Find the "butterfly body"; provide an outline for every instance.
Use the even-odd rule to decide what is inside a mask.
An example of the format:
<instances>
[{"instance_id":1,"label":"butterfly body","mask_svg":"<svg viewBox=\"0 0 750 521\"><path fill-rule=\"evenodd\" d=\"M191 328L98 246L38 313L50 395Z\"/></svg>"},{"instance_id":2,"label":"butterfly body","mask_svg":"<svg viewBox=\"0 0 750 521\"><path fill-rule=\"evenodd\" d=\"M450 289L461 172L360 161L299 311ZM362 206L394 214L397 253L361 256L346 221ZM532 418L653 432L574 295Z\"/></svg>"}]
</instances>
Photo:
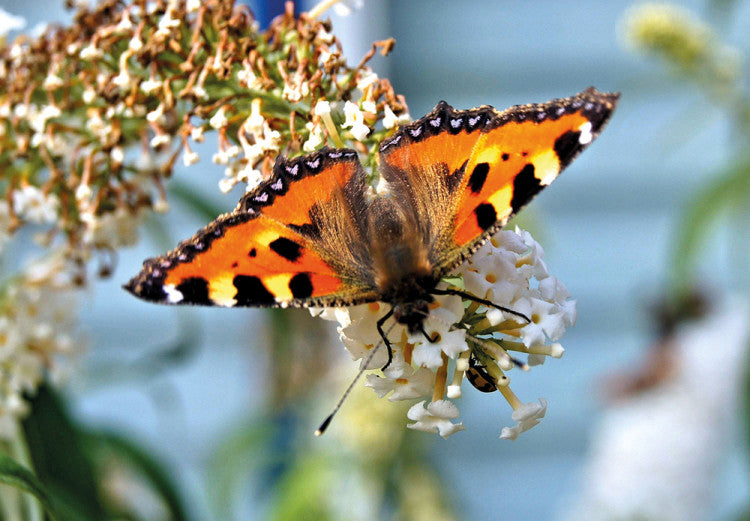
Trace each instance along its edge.
<instances>
[{"instance_id":1,"label":"butterfly body","mask_svg":"<svg viewBox=\"0 0 750 521\"><path fill-rule=\"evenodd\" d=\"M502 112L487 106L459 112L442 102L428 115L404 127L380 143L380 172L389 190L384 194L368 194L365 173L354 150L326 148L295 159L278 158L271 178L245 195L233 212L221 216L168 254L149 260L125 288L141 298L159 303L267 307L346 306L379 300L392 305L388 314L414 331L420 330L439 282L469 256L541 190L557 177L561 170L596 137L614 109L618 94L601 94L592 88L572 97L541 104L516 106Z\"/></svg>"}]
</instances>

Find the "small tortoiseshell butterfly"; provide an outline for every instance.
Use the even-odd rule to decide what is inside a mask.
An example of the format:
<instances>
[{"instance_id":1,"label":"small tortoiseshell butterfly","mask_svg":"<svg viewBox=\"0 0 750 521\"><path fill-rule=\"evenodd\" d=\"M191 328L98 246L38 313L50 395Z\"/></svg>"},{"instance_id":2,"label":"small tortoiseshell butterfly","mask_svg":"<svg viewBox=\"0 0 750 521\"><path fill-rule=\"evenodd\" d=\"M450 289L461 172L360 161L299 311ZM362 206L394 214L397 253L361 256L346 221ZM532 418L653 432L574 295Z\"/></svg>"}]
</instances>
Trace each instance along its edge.
<instances>
[{"instance_id":1,"label":"small tortoiseshell butterfly","mask_svg":"<svg viewBox=\"0 0 750 521\"><path fill-rule=\"evenodd\" d=\"M367 197L365 173L355 150L327 148L292 160L278 158L271 178L243 196L235 210L218 218L168 254L144 262L143 270L124 287L142 299L161 303L224 306L282 307L345 306L376 301L390 303L390 310L378 321L378 330L390 352L390 345L381 327L390 316L413 332L420 331L434 294L452 293L490 305L494 304L459 291L438 290L437 285L548 184L596 137L613 112L619 96L588 89L572 97L541 104L518 105L502 112L488 106L458 112L442 101L426 116L401 128L379 145L380 171L391 192L385 196Z\"/></svg>"}]
</instances>

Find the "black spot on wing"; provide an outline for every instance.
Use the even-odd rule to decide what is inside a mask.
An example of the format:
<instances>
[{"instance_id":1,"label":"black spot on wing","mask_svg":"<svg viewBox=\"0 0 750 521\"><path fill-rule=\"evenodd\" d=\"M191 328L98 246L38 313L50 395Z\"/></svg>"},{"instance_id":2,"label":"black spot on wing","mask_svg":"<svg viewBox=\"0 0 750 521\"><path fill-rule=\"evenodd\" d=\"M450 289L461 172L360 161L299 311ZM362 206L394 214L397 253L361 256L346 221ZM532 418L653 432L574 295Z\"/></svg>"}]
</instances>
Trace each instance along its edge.
<instances>
[{"instance_id":1,"label":"black spot on wing","mask_svg":"<svg viewBox=\"0 0 750 521\"><path fill-rule=\"evenodd\" d=\"M481 191L484 184L487 178L489 170L489 164L485 162L476 165L473 170L468 182L468 186L473 193L477 194Z\"/></svg>"},{"instance_id":2,"label":"black spot on wing","mask_svg":"<svg viewBox=\"0 0 750 521\"><path fill-rule=\"evenodd\" d=\"M554 149L559 159L562 170L584 147L580 144L579 140L581 133L578 131L569 130L556 139L554 145Z\"/></svg>"},{"instance_id":3,"label":"black spot on wing","mask_svg":"<svg viewBox=\"0 0 750 521\"><path fill-rule=\"evenodd\" d=\"M255 306L273 304L275 303L275 298L267 289L259 278L255 276L238 275L233 278L233 284L237 290L235 297L236 302L236 306Z\"/></svg>"},{"instance_id":4,"label":"black spot on wing","mask_svg":"<svg viewBox=\"0 0 750 521\"><path fill-rule=\"evenodd\" d=\"M256 257L257 255L257 250L256 248L252 248L248 253L248 256L251 257Z\"/></svg>"},{"instance_id":5,"label":"black spot on wing","mask_svg":"<svg viewBox=\"0 0 750 521\"><path fill-rule=\"evenodd\" d=\"M453 172L444 176L445 185L448 191L449 192L453 192L459 185L464 175L466 166L469 160L465 160L461 167L457 169ZM441 163L441 169L446 172L448 171L448 167L445 163Z\"/></svg>"},{"instance_id":6,"label":"black spot on wing","mask_svg":"<svg viewBox=\"0 0 750 521\"><path fill-rule=\"evenodd\" d=\"M280 237L269 244L270 249L280 256L292 262L297 261L301 255L302 249L301 245L285 237Z\"/></svg>"},{"instance_id":7,"label":"black spot on wing","mask_svg":"<svg viewBox=\"0 0 750 521\"><path fill-rule=\"evenodd\" d=\"M477 221L478 226L484 230L489 228L494 225L497 220L497 214L493 205L489 203L482 203L476 207L474 211Z\"/></svg>"},{"instance_id":8,"label":"black spot on wing","mask_svg":"<svg viewBox=\"0 0 750 521\"><path fill-rule=\"evenodd\" d=\"M306 273L299 273L292 277L288 285L288 286L294 298L307 298L311 296L313 291L313 287L309 275Z\"/></svg>"},{"instance_id":9,"label":"black spot on wing","mask_svg":"<svg viewBox=\"0 0 750 521\"><path fill-rule=\"evenodd\" d=\"M176 288L183 296L183 302L186 303L206 305L213 304L209 298L208 281L201 277L191 277L183 280Z\"/></svg>"},{"instance_id":10,"label":"black spot on wing","mask_svg":"<svg viewBox=\"0 0 750 521\"><path fill-rule=\"evenodd\" d=\"M515 213L537 194L543 187L540 182L535 176L535 169L533 164L527 163L515 178L513 184L513 195L511 203L513 213Z\"/></svg>"}]
</instances>

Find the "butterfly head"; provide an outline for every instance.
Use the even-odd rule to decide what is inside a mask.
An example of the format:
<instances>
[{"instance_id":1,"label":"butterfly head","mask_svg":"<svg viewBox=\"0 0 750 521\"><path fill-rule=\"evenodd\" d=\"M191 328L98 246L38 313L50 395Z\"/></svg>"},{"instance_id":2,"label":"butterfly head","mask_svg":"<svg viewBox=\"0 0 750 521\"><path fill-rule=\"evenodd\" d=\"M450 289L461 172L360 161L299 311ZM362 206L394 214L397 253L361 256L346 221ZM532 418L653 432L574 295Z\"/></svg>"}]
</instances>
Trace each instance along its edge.
<instances>
[{"instance_id":1,"label":"butterfly head","mask_svg":"<svg viewBox=\"0 0 750 521\"><path fill-rule=\"evenodd\" d=\"M436 282L430 277L416 277L406 276L393 285L386 297L386 301L391 303L393 307L393 317L399 323L406 325L410 333L418 332L430 312L430 304L434 302L434 298L431 292L436 287Z\"/></svg>"},{"instance_id":2,"label":"butterfly head","mask_svg":"<svg viewBox=\"0 0 750 521\"><path fill-rule=\"evenodd\" d=\"M429 314L429 304L434 300L430 295L426 295L427 298L419 299L415 301L405 302L394 304L393 311L393 315L396 321L407 326L409 333L414 333L420 330L420 327L423 323L425 319Z\"/></svg>"}]
</instances>

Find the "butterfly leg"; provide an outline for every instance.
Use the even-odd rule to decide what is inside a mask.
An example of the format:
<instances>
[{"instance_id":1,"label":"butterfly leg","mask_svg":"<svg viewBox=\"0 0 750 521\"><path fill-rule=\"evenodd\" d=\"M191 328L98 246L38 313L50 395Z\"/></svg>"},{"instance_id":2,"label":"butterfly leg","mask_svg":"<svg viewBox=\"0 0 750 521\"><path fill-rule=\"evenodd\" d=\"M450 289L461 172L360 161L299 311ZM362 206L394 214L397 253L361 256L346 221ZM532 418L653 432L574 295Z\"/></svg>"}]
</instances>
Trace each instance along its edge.
<instances>
[{"instance_id":1,"label":"butterfly leg","mask_svg":"<svg viewBox=\"0 0 750 521\"><path fill-rule=\"evenodd\" d=\"M392 347L391 344L383 330L383 325L386 321L386 320L392 316L394 312L392 307L388 312L377 321L377 329L387 349L388 353L388 360L381 370L384 370L391 364L393 357Z\"/></svg>"},{"instance_id":2,"label":"butterfly leg","mask_svg":"<svg viewBox=\"0 0 750 521\"><path fill-rule=\"evenodd\" d=\"M531 319L522 313L498 305L489 300L480 298L464 291L452 289L433 289L431 293L438 295L453 295L462 297L462 298L476 302L485 306L494 308L504 312L510 313L523 319L528 323L530 323Z\"/></svg>"},{"instance_id":3,"label":"butterfly leg","mask_svg":"<svg viewBox=\"0 0 750 521\"><path fill-rule=\"evenodd\" d=\"M434 340L426 331L423 324L420 324L419 326L419 330L430 343L434 343Z\"/></svg>"}]
</instances>

